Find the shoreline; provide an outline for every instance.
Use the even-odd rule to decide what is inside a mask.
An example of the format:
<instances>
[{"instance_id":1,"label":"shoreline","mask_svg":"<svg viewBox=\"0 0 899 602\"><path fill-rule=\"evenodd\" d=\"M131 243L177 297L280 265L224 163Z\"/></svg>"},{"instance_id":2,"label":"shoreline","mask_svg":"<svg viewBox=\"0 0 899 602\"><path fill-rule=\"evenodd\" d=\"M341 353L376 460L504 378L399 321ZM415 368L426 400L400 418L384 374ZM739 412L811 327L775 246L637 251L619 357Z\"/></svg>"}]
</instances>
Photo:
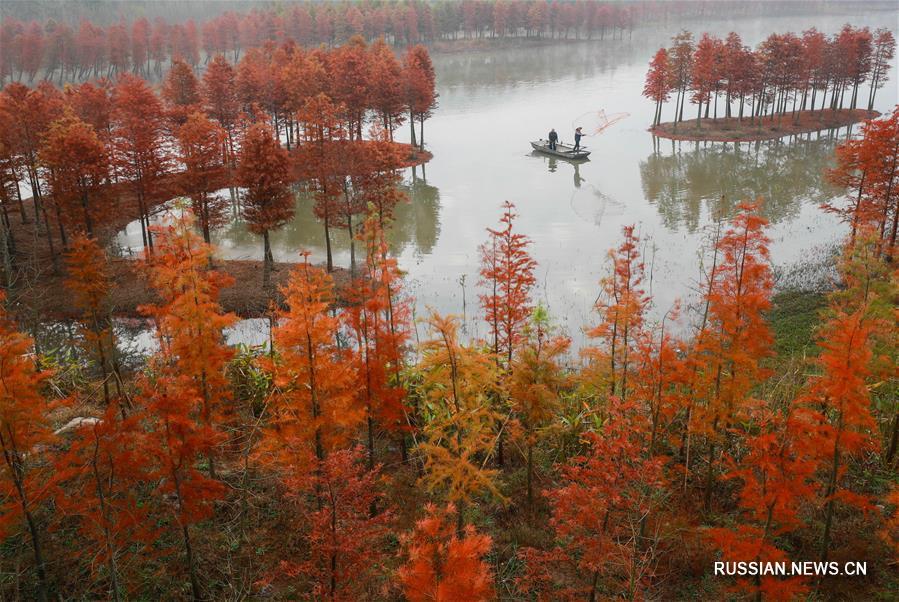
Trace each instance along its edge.
<instances>
[{"instance_id":1,"label":"shoreline","mask_svg":"<svg viewBox=\"0 0 899 602\"><path fill-rule=\"evenodd\" d=\"M675 122L664 122L647 130L655 136L667 139L685 141L744 142L776 139L793 135L843 127L881 116L881 112L862 109L842 109L838 110L824 109L800 111L795 114L787 113L780 115L755 118L753 124L747 116L741 120L736 117L714 119L710 118L703 119L697 129L696 119L690 119L679 122L677 131L674 131Z\"/></svg>"},{"instance_id":2,"label":"shoreline","mask_svg":"<svg viewBox=\"0 0 899 602\"><path fill-rule=\"evenodd\" d=\"M23 222L15 208L10 212L11 232L16 247L14 285L7 290L8 299L15 313L35 319L72 319L78 316L64 283L66 269L62 260L58 227L55 216L50 216L51 233L59 267L55 271L46 235L35 231L33 197L27 197L22 202L28 221ZM261 286L262 260L228 260L217 258L213 268L234 278L234 285L222 289L220 301L223 308L243 318L266 316L272 302L280 305L283 301L277 286L285 283L290 270L297 264L290 262L275 262L271 286L267 291ZM140 268L143 262L139 259L109 256L110 282L109 298L110 314L119 317L144 317L138 310L139 306L157 301L155 294L149 287ZM139 217L138 204L130 187L123 182L107 185L103 194L108 195L106 208L111 214L109 221L98 228L95 236L104 246L122 229ZM154 192L145 199L148 213L179 194L177 183L179 172L173 172L161 177ZM433 156L431 152L403 143L395 143L403 148L404 159L398 168L406 168L427 163ZM350 284L349 270L336 266L332 274L337 295ZM293 173L297 180L306 178L295 152L291 151ZM221 189L232 184L226 176L218 184Z\"/></svg>"}]
</instances>

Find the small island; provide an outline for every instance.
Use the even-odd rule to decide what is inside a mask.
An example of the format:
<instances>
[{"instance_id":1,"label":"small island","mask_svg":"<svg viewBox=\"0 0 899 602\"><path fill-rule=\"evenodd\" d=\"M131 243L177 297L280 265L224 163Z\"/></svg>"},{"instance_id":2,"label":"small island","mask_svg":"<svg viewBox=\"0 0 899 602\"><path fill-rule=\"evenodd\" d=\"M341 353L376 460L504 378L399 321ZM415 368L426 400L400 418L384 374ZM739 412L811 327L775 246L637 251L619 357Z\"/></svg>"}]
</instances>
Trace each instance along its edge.
<instances>
[{"instance_id":1,"label":"small island","mask_svg":"<svg viewBox=\"0 0 899 602\"><path fill-rule=\"evenodd\" d=\"M677 140L735 142L746 141L769 140L791 135L842 127L881 116L879 111L860 109L841 109L835 110L826 109L812 111L808 110L798 112L794 115L787 113L751 118L745 116L741 119L736 117L713 119L704 119L698 123L696 119L661 123L648 129L655 135L664 138Z\"/></svg>"},{"instance_id":2,"label":"small island","mask_svg":"<svg viewBox=\"0 0 899 602\"><path fill-rule=\"evenodd\" d=\"M813 28L801 33L773 33L753 48L744 45L738 33L732 32L723 39L705 32L695 41L692 33L685 30L675 35L669 48L659 48L649 63L642 94L656 104L650 132L657 136L678 140L709 141L755 141L842 127L878 117L880 113L874 110L877 93L886 84L895 50L895 39L891 31L883 27L874 31L847 25L829 37ZM662 122L662 115L669 100L674 100L673 122ZM836 58L857 57L850 61Z\"/></svg>"}]
</instances>

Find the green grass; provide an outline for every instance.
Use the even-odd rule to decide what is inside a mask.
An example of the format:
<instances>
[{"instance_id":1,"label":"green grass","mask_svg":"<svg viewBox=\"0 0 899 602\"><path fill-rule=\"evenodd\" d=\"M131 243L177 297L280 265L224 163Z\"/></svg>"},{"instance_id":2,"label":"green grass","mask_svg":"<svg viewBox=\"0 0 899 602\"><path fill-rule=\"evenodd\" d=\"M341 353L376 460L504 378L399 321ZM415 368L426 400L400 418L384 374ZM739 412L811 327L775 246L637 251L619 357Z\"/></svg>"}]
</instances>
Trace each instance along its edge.
<instances>
[{"instance_id":1,"label":"green grass","mask_svg":"<svg viewBox=\"0 0 899 602\"><path fill-rule=\"evenodd\" d=\"M769 321L775 337L774 349L779 357L784 358L814 354L814 334L820 320L820 311L826 306L826 295L820 292L798 291L791 291L778 292L772 299L772 308L769 314Z\"/></svg>"}]
</instances>

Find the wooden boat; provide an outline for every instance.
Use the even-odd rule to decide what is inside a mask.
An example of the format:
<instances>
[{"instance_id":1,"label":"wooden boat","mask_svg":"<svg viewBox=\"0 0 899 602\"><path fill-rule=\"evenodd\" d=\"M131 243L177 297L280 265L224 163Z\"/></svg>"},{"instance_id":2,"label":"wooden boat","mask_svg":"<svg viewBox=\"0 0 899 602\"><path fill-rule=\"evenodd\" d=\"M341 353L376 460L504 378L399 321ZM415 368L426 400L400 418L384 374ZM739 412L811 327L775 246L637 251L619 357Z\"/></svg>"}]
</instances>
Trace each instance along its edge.
<instances>
[{"instance_id":1,"label":"wooden boat","mask_svg":"<svg viewBox=\"0 0 899 602\"><path fill-rule=\"evenodd\" d=\"M578 160L585 159L590 155L590 151L586 150L583 146L579 150L575 151L572 146L556 142L555 151L549 147L549 141L542 139L538 141L532 141L531 144L534 150L562 158L572 160Z\"/></svg>"}]
</instances>

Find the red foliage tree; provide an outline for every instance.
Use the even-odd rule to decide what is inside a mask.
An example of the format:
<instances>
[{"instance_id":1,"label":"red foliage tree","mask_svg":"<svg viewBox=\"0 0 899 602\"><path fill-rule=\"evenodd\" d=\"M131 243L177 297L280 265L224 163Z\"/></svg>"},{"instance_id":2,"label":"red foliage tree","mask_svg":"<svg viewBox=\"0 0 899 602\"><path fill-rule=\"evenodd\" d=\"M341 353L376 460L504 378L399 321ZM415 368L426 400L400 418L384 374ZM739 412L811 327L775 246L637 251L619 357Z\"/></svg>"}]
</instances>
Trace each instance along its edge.
<instances>
[{"instance_id":1,"label":"red foliage tree","mask_svg":"<svg viewBox=\"0 0 899 602\"><path fill-rule=\"evenodd\" d=\"M244 197L245 208L244 215L250 231L263 237L264 253L263 286L268 287L274 262L269 237L270 231L288 223L294 217L294 199L290 186L290 166L288 154L273 137L271 132L265 124L257 123L250 127L244 138L240 156L238 175L240 185L246 189Z\"/></svg>"},{"instance_id":2,"label":"red foliage tree","mask_svg":"<svg viewBox=\"0 0 899 602\"><path fill-rule=\"evenodd\" d=\"M507 201L502 205L501 230L487 229L490 240L479 248L481 257L480 284L488 290L480 296L481 306L490 330L492 341L491 347L498 360L509 366L521 338L523 328L532 310L530 292L536 281L533 274L536 264L527 251L531 243L527 236L514 232L514 221L517 216L512 203Z\"/></svg>"},{"instance_id":3,"label":"red foliage tree","mask_svg":"<svg viewBox=\"0 0 899 602\"><path fill-rule=\"evenodd\" d=\"M208 65L203 76L201 92L203 102L208 115L215 119L227 133L228 141L227 151L232 163L235 157L234 144L234 138L239 116L239 103L237 93L236 78L234 69L223 55L216 55Z\"/></svg>"},{"instance_id":4,"label":"red foliage tree","mask_svg":"<svg viewBox=\"0 0 899 602\"><path fill-rule=\"evenodd\" d=\"M86 420L77 428L75 438L69 450L57 460L56 466L65 489L60 489L55 501L64 514L77 517L79 521L79 531L87 544L82 549L86 557L104 565L109 583L110 598L117 601L126 597L130 588L122 580L123 566L128 566L128 561L154 542L158 534L148 510L148 504L140 502L136 493L137 487L145 483L148 477L142 440L145 435L141 429L139 414L122 418L117 403L112 402L101 417L94 421Z\"/></svg>"},{"instance_id":5,"label":"red foliage tree","mask_svg":"<svg viewBox=\"0 0 899 602\"><path fill-rule=\"evenodd\" d=\"M202 474L195 466L200 456L209 454L218 440L211 428L202 425L195 417L195 409L203 404L192 383L165 369L171 362L164 351L155 360L162 364L161 375L152 381L146 379L138 383L138 394L145 405L150 426L141 451L144 461L149 462L148 478L157 484L155 492L160 498L173 500L165 504L171 508L173 521L181 538L191 586L193 600L203 600L193 543L191 537L191 527L213 515L213 502L224 496L224 485Z\"/></svg>"},{"instance_id":6,"label":"red foliage tree","mask_svg":"<svg viewBox=\"0 0 899 602\"><path fill-rule=\"evenodd\" d=\"M150 41L150 37L151 33L149 21L145 18L136 19L132 24L131 33L131 57L134 72L149 75Z\"/></svg>"},{"instance_id":7,"label":"red foliage tree","mask_svg":"<svg viewBox=\"0 0 899 602\"><path fill-rule=\"evenodd\" d=\"M653 120L653 126L657 125L661 119L661 110L662 104L668 100L672 89L671 84L672 80L668 58L668 53L666 49L660 48L656 53L650 63L650 67L647 73L643 91L643 95L656 102L656 108Z\"/></svg>"},{"instance_id":8,"label":"red foliage tree","mask_svg":"<svg viewBox=\"0 0 899 602\"><path fill-rule=\"evenodd\" d=\"M166 104L171 119L177 124L183 124L189 114L200 108L201 101L199 83L192 68L181 59L174 59L163 83L161 95Z\"/></svg>"},{"instance_id":9,"label":"red foliage tree","mask_svg":"<svg viewBox=\"0 0 899 602\"><path fill-rule=\"evenodd\" d=\"M79 118L90 125L104 143L108 142L110 137L112 112L111 85L108 80L102 79L95 82L86 82L77 86L70 86L66 88L66 98L68 103Z\"/></svg>"},{"instance_id":10,"label":"red foliage tree","mask_svg":"<svg viewBox=\"0 0 899 602\"><path fill-rule=\"evenodd\" d=\"M890 258L894 255L899 229L899 107L887 117L866 122L862 128L861 137L848 140L837 148L837 167L826 174L832 182L847 189L851 195L848 206L840 206L830 201L821 206L827 211L838 214L843 220L851 224L850 240L854 241L860 229L869 229L878 235L878 252Z\"/></svg>"},{"instance_id":11,"label":"red foliage tree","mask_svg":"<svg viewBox=\"0 0 899 602\"><path fill-rule=\"evenodd\" d=\"M115 165L129 182L138 205L144 247L151 252L153 245L152 234L149 230L149 212L159 187L160 179L169 169L170 157L169 146L165 138L162 103L146 81L132 74L123 74L113 90L113 131L112 148Z\"/></svg>"},{"instance_id":12,"label":"red foliage tree","mask_svg":"<svg viewBox=\"0 0 899 602\"><path fill-rule=\"evenodd\" d=\"M211 242L210 229L224 223L227 204L225 199L212 193L221 188L224 180L226 168L221 150L226 140L226 132L201 112L195 111L189 115L176 132L179 146L179 159L185 168L179 179L181 190L191 198L194 214L198 217L204 240L207 244Z\"/></svg>"},{"instance_id":13,"label":"red foliage tree","mask_svg":"<svg viewBox=\"0 0 899 602\"><path fill-rule=\"evenodd\" d=\"M336 106L326 94L320 93L305 101L298 118L304 125L305 143L301 151L304 161L308 166L309 174L316 182L314 213L323 223L324 227L327 271L333 271L333 261L330 228L336 224L338 208L337 203L342 190L342 180L345 175L340 172L342 144L338 144L345 139L345 131L339 121L340 106Z\"/></svg>"},{"instance_id":14,"label":"red foliage tree","mask_svg":"<svg viewBox=\"0 0 899 602\"><path fill-rule=\"evenodd\" d=\"M519 584L522 590L537 593L539 600L598 600L599 575L606 576L603 585L631 598L641 597L645 581L652 573L652 541L644 535L644 520L656 505L663 486L662 459L645 457L646 417L635 402L625 402L612 395L606 412L607 418L600 431L586 434L587 447L583 455L575 456L563 470L563 484L557 489L545 493L552 506L551 524L558 545L547 551L527 549L521 552L527 568Z\"/></svg>"},{"instance_id":15,"label":"red foliage tree","mask_svg":"<svg viewBox=\"0 0 899 602\"><path fill-rule=\"evenodd\" d=\"M877 90L883 87L888 78L887 74L891 66L891 61L895 54L896 43L895 38L890 30L885 28L876 30L873 45L872 67L871 82L868 103L868 110L872 110L873 108Z\"/></svg>"},{"instance_id":16,"label":"red foliage tree","mask_svg":"<svg viewBox=\"0 0 899 602\"><path fill-rule=\"evenodd\" d=\"M437 106L437 95L435 91L436 77L427 49L423 46L417 45L408 49L404 57L403 70L403 79L405 91L406 103L409 112L411 136L411 143L416 146L416 139L414 125L417 116L419 122L419 135L418 144L420 148L424 149L424 138L423 129L425 120Z\"/></svg>"},{"instance_id":17,"label":"red foliage tree","mask_svg":"<svg viewBox=\"0 0 899 602\"><path fill-rule=\"evenodd\" d=\"M412 602L448 602L458 600L477 602L490 600L494 598L493 573L483 558L489 553L492 543L490 537L478 533L472 525L467 525L462 533L454 528L455 506L449 505L444 511L429 503L425 509L427 516L416 523L415 530L402 538L403 552L406 562L398 571L398 578L405 597Z\"/></svg>"},{"instance_id":18,"label":"red foliage tree","mask_svg":"<svg viewBox=\"0 0 899 602\"><path fill-rule=\"evenodd\" d=\"M403 74L402 67L393 52L382 39L378 39L371 46L369 50L370 55L369 62L370 102L372 107L380 114L384 131L388 133L391 141L396 128L402 124L404 111L403 92Z\"/></svg>"},{"instance_id":19,"label":"red foliage tree","mask_svg":"<svg viewBox=\"0 0 899 602\"><path fill-rule=\"evenodd\" d=\"M394 515L389 508L373 514L371 509L383 503L382 480L379 469L367 470L363 467L363 451L358 449L336 451L321 462L309 484L315 492L316 508L302 512L311 525L306 536L309 551L308 558L301 561L282 561L280 569L290 577L302 576L311 581L312 597L335 600L375 599L383 590L386 576L385 563L389 548L390 526ZM297 489L296 478L292 475L288 483L290 497L302 501L306 488Z\"/></svg>"},{"instance_id":20,"label":"red foliage tree","mask_svg":"<svg viewBox=\"0 0 899 602\"><path fill-rule=\"evenodd\" d=\"M49 181L54 203L61 206L64 220L71 228L83 220L84 232L93 237L95 219L105 213L96 203L101 197L101 188L109 176L109 159L106 148L92 127L78 118L69 109L62 118L52 123L45 135L40 152L41 161L49 173Z\"/></svg>"},{"instance_id":21,"label":"red foliage tree","mask_svg":"<svg viewBox=\"0 0 899 602\"><path fill-rule=\"evenodd\" d=\"M0 517L0 529L4 535L24 521L31 539L38 582L34 596L43 602L48 599L49 587L37 513L48 492L48 482L51 477L48 467L38 462L40 454L35 452L55 441L48 417L53 406L43 397L41 388L51 373L39 370L30 354L33 346L32 338L16 331L3 306L6 296L0 293L0 424L2 428L0 443L4 461L0 473L0 490L4 496Z\"/></svg>"}]
</instances>

